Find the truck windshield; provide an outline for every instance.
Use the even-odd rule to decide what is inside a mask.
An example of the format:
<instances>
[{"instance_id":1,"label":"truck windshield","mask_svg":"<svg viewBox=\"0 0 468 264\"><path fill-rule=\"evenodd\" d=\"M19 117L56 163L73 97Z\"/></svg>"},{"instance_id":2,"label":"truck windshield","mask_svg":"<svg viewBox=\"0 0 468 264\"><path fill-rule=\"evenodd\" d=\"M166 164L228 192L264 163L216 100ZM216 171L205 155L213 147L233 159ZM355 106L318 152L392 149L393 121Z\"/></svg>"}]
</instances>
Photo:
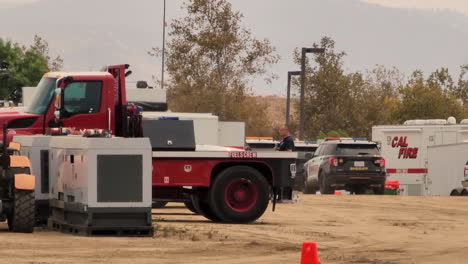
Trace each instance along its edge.
<instances>
[{"instance_id":1,"label":"truck windshield","mask_svg":"<svg viewBox=\"0 0 468 264\"><path fill-rule=\"evenodd\" d=\"M31 103L25 111L26 113L37 114L45 114L52 99L54 95L56 83L56 78L43 77L39 83L34 94L34 98L33 98Z\"/></svg>"},{"instance_id":2,"label":"truck windshield","mask_svg":"<svg viewBox=\"0 0 468 264\"><path fill-rule=\"evenodd\" d=\"M338 144L337 153L337 155L346 155L344 156L351 155L378 155L379 153L378 149L376 144Z\"/></svg>"}]
</instances>

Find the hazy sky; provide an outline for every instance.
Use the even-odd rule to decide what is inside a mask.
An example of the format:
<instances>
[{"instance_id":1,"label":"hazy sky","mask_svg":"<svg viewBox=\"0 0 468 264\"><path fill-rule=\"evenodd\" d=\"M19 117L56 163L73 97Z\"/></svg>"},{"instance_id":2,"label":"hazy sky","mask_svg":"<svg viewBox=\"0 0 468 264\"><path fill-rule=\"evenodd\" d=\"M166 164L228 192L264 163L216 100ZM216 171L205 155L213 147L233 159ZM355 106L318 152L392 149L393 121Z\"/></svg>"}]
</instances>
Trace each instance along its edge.
<instances>
[{"instance_id":1,"label":"hazy sky","mask_svg":"<svg viewBox=\"0 0 468 264\"><path fill-rule=\"evenodd\" d=\"M451 72L456 75L460 65L468 63L468 0L261 0L230 0L234 9L244 13L243 24L258 38L268 38L277 49L282 60L270 70L280 78L267 85L259 79L253 86L256 94L279 94L284 95L287 71L300 68L293 62L292 53L295 48L309 46L324 36L329 36L336 40L338 50L346 52L345 65L346 70L364 72L378 64L390 67L395 66L407 75L418 68L427 73L441 67L448 67ZM132 81L140 79L149 80L153 74L159 77L161 61L148 56L147 52L154 46L161 46L162 0L0 0L0 36L25 44L31 43L35 33L42 36L49 42L52 55L61 55L65 60L64 70L95 70L110 64L130 63L133 69ZM167 0L168 6L167 11L168 21L181 15L180 6L183 0ZM112 7L111 12L101 12Z\"/></svg>"},{"instance_id":2,"label":"hazy sky","mask_svg":"<svg viewBox=\"0 0 468 264\"><path fill-rule=\"evenodd\" d=\"M468 16L468 0L360 0L362 1L371 3L380 4L384 6L392 7L405 8L411 8L432 9L448 9L455 10L464 14Z\"/></svg>"},{"instance_id":3,"label":"hazy sky","mask_svg":"<svg viewBox=\"0 0 468 264\"><path fill-rule=\"evenodd\" d=\"M437 9L451 9L468 15L468 0L359 0L365 2L379 4L390 7L407 8ZM40 0L0 0L0 3L10 4L9 5L30 3L38 1Z\"/></svg>"}]
</instances>

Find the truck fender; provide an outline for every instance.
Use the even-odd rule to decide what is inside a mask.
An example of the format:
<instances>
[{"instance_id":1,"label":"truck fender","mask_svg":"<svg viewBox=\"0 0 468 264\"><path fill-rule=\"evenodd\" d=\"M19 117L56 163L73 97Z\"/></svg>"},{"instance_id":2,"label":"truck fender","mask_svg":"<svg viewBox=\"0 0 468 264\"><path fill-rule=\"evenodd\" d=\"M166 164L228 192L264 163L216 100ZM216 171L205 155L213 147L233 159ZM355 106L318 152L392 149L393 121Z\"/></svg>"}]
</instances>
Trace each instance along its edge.
<instances>
[{"instance_id":1,"label":"truck fender","mask_svg":"<svg viewBox=\"0 0 468 264\"><path fill-rule=\"evenodd\" d=\"M25 190L34 190L35 188L35 178L33 175L27 174L15 174L14 179L14 184L16 189Z\"/></svg>"}]
</instances>

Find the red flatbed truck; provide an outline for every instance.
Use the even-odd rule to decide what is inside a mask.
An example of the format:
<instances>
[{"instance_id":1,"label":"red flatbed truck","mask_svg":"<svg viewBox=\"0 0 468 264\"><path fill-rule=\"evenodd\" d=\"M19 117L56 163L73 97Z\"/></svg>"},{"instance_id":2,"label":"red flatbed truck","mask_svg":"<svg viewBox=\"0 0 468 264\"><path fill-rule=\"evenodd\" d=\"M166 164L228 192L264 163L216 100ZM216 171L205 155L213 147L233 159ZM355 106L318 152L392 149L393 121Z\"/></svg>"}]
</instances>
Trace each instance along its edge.
<instances>
[{"instance_id":1,"label":"red flatbed truck","mask_svg":"<svg viewBox=\"0 0 468 264\"><path fill-rule=\"evenodd\" d=\"M195 211L214 221L245 223L255 221L263 214L272 199L274 204L278 196L284 199L291 199L296 157L296 153L282 152L260 153L244 151L195 151L195 147L181 148L171 148L173 144L172 139L168 135L166 148L153 145L153 173L152 178L153 198L166 201L192 201ZM0 113L0 123L7 122L10 136L43 134L51 128L66 127L77 129L101 129L110 131L113 135L123 137L151 137L161 139L157 131L142 127L147 120L142 120L141 110L137 105L127 104L126 97L125 77L129 74L129 65L108 66L105 72L68 72L46 73L38 84L36 95L31 104L24 112L8 112ZM184 136L175 139L181 141Z\"/></svg>"}]
</instances>

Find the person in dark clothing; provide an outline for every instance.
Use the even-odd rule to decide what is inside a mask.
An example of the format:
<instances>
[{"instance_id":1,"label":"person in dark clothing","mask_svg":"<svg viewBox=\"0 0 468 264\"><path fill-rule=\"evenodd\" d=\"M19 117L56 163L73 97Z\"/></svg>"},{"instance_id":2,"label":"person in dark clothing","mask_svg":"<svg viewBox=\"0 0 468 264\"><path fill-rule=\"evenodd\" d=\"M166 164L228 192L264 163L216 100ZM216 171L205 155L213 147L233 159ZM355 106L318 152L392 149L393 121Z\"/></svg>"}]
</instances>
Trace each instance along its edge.
<instances>
[{"instance_id":1,"label":"person in dark clothing","mask_svg":"<svg viewBox=\"0 0 468 264\"><path fill-rule=\"evenodd\" d=\"M275 150L279 151L283 151L292 152L295 150L294 138L290 135L288 127L284 126L279 129L279 133L282 138L283 138L279 145L275 147Z\"/></svg>"}]
</instances>

